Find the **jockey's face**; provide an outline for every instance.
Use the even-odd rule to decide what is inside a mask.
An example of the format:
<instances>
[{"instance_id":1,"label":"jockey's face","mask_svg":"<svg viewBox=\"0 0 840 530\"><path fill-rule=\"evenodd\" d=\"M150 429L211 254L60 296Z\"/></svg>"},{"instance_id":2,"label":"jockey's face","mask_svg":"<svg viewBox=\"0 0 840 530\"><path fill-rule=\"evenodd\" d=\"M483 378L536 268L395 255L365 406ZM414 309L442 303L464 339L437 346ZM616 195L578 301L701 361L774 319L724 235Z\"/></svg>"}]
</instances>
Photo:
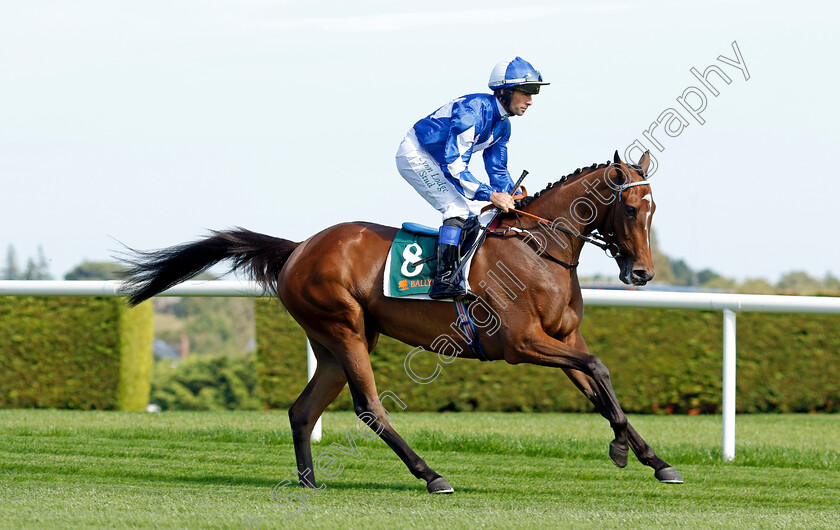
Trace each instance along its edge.
<instances>
[{"instance_id":1,"label":"jockey's face","mask_svg":"<svg viewBox=\"0 0 840 530\"><path fill-rule=\"evenodd\" d=\"M522 91L513 89L511 100L508 106L508 111L512 114L521 117L532 103L532 95Z\"/></svg>"}]
</instances>

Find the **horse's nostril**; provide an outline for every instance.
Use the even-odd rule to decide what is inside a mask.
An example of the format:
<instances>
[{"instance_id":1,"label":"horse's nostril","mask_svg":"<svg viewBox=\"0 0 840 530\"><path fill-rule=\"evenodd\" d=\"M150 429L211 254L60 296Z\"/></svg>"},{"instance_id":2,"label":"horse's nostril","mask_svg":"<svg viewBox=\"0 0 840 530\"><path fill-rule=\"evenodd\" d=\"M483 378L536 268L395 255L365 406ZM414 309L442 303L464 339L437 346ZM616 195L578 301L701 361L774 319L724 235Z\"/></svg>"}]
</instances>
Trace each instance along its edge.
<instances>
[{"instance_id":1,"label":"horse's nostril","mask_svg":"<svg viewBox=\"0 0 840 530\"><path fill-rule=\"evenodd\" d=\"M646 281L650 279L647 270L643 269L635 269L637 270L633 270L633 276L641 280Z\"/></svg>"}]
</instances>

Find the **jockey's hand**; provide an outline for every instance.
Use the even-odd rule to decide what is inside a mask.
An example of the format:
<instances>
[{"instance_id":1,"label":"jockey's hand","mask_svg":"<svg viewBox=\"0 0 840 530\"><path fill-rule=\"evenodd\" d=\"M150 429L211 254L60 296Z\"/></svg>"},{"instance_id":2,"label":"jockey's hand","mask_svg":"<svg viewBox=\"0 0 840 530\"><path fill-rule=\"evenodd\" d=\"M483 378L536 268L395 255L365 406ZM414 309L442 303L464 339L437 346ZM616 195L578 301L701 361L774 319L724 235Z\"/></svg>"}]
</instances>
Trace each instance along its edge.
<instances>
[{"instance_id":1,"label":"jockey's hand","mask_svg":"<svg viewBox=\"0 0 840 530\"><path fill-rule=\"evenodd\" d=\"M515 208L515 204L513 199L511 195L507 193L495 191L490 195L490 200L493 205L505 212L509 212L509 209Z\"/></svg>"}]
</instances>

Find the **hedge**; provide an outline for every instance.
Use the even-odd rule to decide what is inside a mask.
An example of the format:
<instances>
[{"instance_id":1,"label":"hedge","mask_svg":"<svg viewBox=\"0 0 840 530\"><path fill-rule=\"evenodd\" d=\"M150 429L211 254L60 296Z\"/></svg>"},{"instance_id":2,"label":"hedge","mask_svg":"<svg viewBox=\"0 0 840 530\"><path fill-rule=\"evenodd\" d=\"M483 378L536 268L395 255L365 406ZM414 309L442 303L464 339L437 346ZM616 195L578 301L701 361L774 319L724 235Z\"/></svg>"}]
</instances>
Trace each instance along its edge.
<instances>
[{"instance_id":1,"label":"hedge","mask_svg":"<svg viewBox=\"0 0 840 530\"><path fill-rule=\"evenodd\" d=\"M582 330L590 351L607 364L618 398L627 413L719 413L722 389L722 313L671 309L587 307ZM737 411L742 412L837 412L840 408L840 315L740 313L737 322ZM371 356L378 392L393 391L413 411L592 411L592 407L561 370L528 365L511 366L502 361L489 364L471 360L458 360L441 366L440 375L429 384L418 384L405 373L404 362L412 347L383 336ZM268 408L287 408L303 389L306 381L305 334L276 300L257 300L258 369L263 397ZM433 375L438 356L423 352L412 359L412 370L423 378ZM330 409L353 409L349 392L345 389Z\"/></svg>"},{"instance_id":2,"label":"hedge","mask_svg":"<svg viewBox=\"0 0 840 530\"><path fill-rule=\"evenodd\" d=\"M129 310L122 299L99 297L22 297L0 297L0 407L22 408L26 407L45 408L144 410L148 402L152 366L153 312L150 302Z\"/></svg>"},{"instance_id":3,"label":"hedge","mask_svg":"<svg viewBox=\"0 0 840 530\"><path fill-rule=\"evenodd\" d=\"M257 383L256 356L252 353L241 355L190 355L176 363L169 359L161 359L154 363L150 401L165 410L259 410L262 404L257 391Z\"/></svg>"}]
</instances>

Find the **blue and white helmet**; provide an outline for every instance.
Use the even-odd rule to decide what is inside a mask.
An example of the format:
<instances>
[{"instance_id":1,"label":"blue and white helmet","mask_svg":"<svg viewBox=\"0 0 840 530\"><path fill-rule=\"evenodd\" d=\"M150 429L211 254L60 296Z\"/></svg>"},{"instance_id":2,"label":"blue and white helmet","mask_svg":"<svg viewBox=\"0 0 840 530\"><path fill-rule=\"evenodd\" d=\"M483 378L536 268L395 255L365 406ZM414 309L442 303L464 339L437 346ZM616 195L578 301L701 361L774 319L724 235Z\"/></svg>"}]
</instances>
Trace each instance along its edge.
<instances>
[{"instance_id":1,"label":"blue and white helmet","mask_svg":"<svg viewBox=\"0 0 840 530\"><path fill-rule=\"evenodd\" d=\"M544 82L540 72L533 67L529 62L518 56L499 62L492 70L488 84L489 88L494 91L510 88L514 88L532 94L539 94L540 86L551 84L547 82Z\"/></svg>"}]
</instances>

